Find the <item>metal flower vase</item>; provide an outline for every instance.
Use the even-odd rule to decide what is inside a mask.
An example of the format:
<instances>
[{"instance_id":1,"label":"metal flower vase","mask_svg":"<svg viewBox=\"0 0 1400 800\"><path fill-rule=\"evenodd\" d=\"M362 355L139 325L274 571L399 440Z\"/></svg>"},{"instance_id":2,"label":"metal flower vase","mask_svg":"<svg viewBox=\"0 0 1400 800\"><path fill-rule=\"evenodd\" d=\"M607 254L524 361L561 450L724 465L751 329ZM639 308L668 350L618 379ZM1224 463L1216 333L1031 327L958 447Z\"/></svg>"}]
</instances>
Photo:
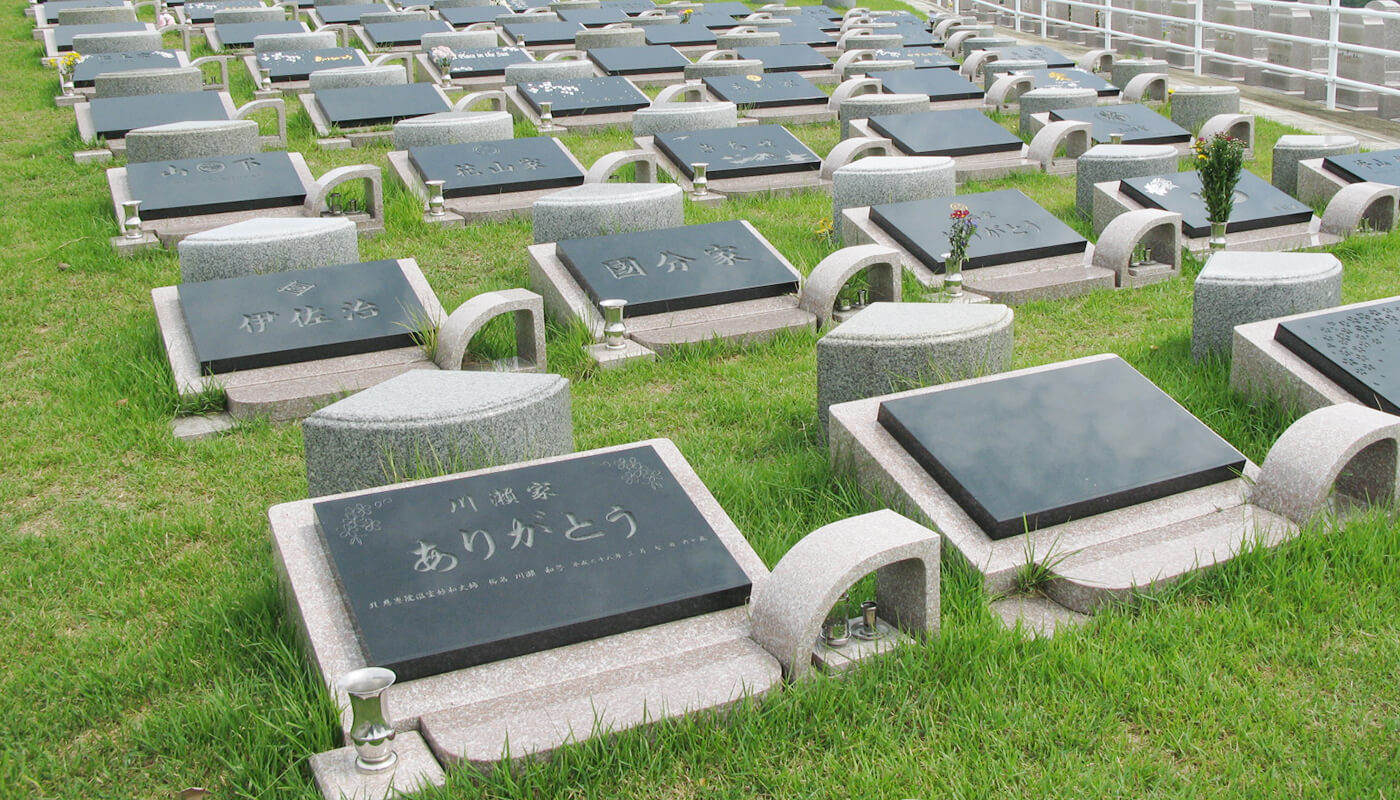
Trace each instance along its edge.
<instances>
[{"instance_id":1,"label":"metal flower vase","mask_svg":"<svg viewBox=\"0 0 1400 800\"><path fill-rule=\"evenodd\" d=\"M386 721L383 713L382 694L397 680L394 672L385 668L369 667L348 672L339 683L339 687L349 695L352 713L351 739L357 754L356 767L364 772L378 772L392 768L398 759L393 742L396 732Z\"/></svg>"},{"instance_id":2,"label":"metal flower vase","mask_svg":"<svg viewBox=\"0 0 1400 800\"><path fill-rule=\"evenodd\" d=\"M604 325L603 330L605 347L610 350L620 350L626 347L625 342L627 331L623 318L627 301L620 299L605 299L598 303L604 314Z\"/></svg>"}]
</instances>

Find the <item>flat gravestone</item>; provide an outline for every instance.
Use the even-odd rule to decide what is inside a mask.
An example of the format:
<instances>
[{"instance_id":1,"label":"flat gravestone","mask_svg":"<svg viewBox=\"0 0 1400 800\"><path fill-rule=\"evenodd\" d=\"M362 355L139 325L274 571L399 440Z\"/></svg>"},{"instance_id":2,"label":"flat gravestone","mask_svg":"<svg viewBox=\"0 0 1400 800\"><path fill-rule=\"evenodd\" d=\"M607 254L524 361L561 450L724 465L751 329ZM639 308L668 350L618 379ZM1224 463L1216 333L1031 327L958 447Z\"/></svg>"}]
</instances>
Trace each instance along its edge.
<instances>
[{"instance_id":1,"label":"flat gravestone","mask_svg":"<svg viewBox=\"0 0 1400 800\"><path fill-rule=\"evenodd\" d=\"M1192 137L1189 132L1144 105L1136 104L1119 105L1053 110L1048 113L1052 121L1067 120L1092 123L1091 137L1095 143L1110 143L1114 134L1122 134L1124 144L1165 144L1191 141Z\"/></svg>"},{"instance_id":2,"label":"flat gravestone","mask_svg":"<svg viewBox=\"0 0 1400 800\"><path fill-rule=\"evenodd\" d=\"M1004 152L1019 152L1024 144L1020 138L989 118L979 109L950 110L874 116L869 119L871 129L881 135L889 138L903 151L911 155L926 156L957 156Z\"/></svg>"},{"instance_id":3,"label":"flat gravestone","mask_svg":"<svg viewBox=\"0 0 1400 800\"><path fill-rule=\"evenodd\" d=\"M449 68L451 77L464 77L498 75L504 74L506 67L512 64L529 62L533 60L525 48L515 47L492 47L488 48L477 48L455 51Z\"/></svg>"},{"instance_id":4,"label":"flat gravestone","mask_svg":"<svg viewBox=\"0 0 1400 800\"><path fill-rule=\"evenodd\" d=\"M944 69L877 70L868 68L866 76L882 80L882 90L889 94L925 94L932 102L981 99L985 94L982 88L962 77L957 71Z\"/></svg>"},{"instance_id":5,"label":"flat gravestone","mask_svg":"<svg viewBox=\"0 0 1400 800\"><path fill-rule=\"evenodd\" d=\"M659 149L681 168L689 179L694 177L691 163L702 162L708 164L707 177L714 179L745 177L768 174L817 170L821 169L821 159L781 125L757 125L741 127L664 133L657 134L654 140Z\"/></svg>"},{"instance_id":6,"label":"flat gravestone","mask_svg":"<svg viewBox=\"0 0 1400 800\"><path fill-rule=\"evenodd\" d=\"M1392 414L1400 414L1400 320L1400 300L1357 309L1337 311L1279 323L1275 336L1277 341L1363 403Z\"/></svg>"},{"instance_id":7,"label":"flat gravestone","mask_svg":"<svg viewBox=\"0 0 1400 800\"><path fill-rule=\"evenodd\" d=\"M1093 73L1077 69L1049 69L1017 70L1013 74L1031 76L1034 89L1048 88L1085 88L1092 89L1101 97L1121 95L1121 89Z\"/></svg>"},{"instance_id":8,"label":"flat gravestone","mask_svg":"<svg viewBox=\"0 0 1400 800\"><path fill-rule=\"evenodd\" d=\"M1125 179L1120 182L1123 193L1145 206L1181 213L1183 231L1190 237L1207 236L1210 232L1207 210L1201 195L1201 183L1197 171ZM1312 209L1245 169L1241 174L1235 191L1233 207L1226 232L1238 232L1311 221Z\"/></svg>"},{"instance_id":9,"label":"flat gravestone","mask_svg":"<svg viewBox=\"0 0 1400 800\"><path fill-rule=\"evenodd\" d=\"M302 33L307 30L301 22L289 20L260 22L215 24L215 31L221 43L226 47L242 47L251 48L256 37L262 35L297 33Z\"/></svg>"},{"instance_id":10,"label":"flat gravestone","mask_svg":"<svg viewBox=\"0 0 1400 800\"><path fill-rule=\"evenodd\" d=\"M1352 182L1370 181L1400 186L1400 149L1395 149L1356 154L1327 156L1323 161L1323 169Z\"/></svg>"},{"instance_id":11,"label":"flat gravestone","mask_svg":"<svg viewBox=\"0 0 1400 800\"><path fill-rule=\"evenodd\" d=\"M585 27L601 27L609 24L625 22L628 18L626 13L620 8L599 8L590 9L562 9L556 12L561 21L581 24Z\"/></svg>"},{"instance_id":12,"label":"flat gravestone","mask_svg":"<svg viewBox=\"0 0 1400 800\"><path fill-rule=\"evenodd\" d=\"M889 61L909 61L913 63L914 69L957 69L961 66L957 61L931 48L906 48L901 49L889 48L881 48L873 51L874 62Z\"/></svg>"},{"instance_id":13,"label":"flat gravestone","mask_svg":"<svg viewBox=\"0 0 1400 800\"><path fill-rule=\"evenodd\" d=\"M681 24L700 26L712 30L726 30L734 28L740 24L734 17L724 14L709 12L707 8L705 11L698 11L692 14L687 21Z\"/></svg>"},{"instance_id":14,"label":"flat gravestone","mask_svg":"<svg viewBox=\"0 0 1400 800\"><path fill-rule=\"evenodd\" d=\"M361 16L368 13L384 13L391 10L381 3L373 4L319 5L315 7L317 14L325 24L359 24Z\"/></svg>"},{"instance_id":15,"label":"flat gravestone","mask_svg":"<svg viewBox=\"0 0 1400 800\"><path fill-rule=\"evenodd\" d=\"M306 190L287 152L273 151L264 153L127 164L126 175L131 198L142 201L140 213L147 220L298 205L304 201Z\"/></svg>"},{"instance_id":16,"label":"flat gravestone","mask_svg":"<svg viewBox=\"0 0 1400 800\"><path fill-rule=\"evenodd\" d=\"M790 45L826 46L835 44L836 39L828 33L819 25L801 20L796 20L791 24L778 26L777 28L768 30L776 30L780 35L780 45Z\"/></svg>"},{"instance_id":17,"label":"flat gravestone","mask_svg":"<svg viewBox=\"0 0 1400 800\"><path fill-rule=\"evenodd\" d=\"M994 48L1000 60L1037 60L1042 61L1046 64L1047 68L1060 69L1072 68L1076 66L1074 60L1046 45L1019 45L1015 46Z\"/></svg>"},{"instance_id":18,"label":"flat gravestone","mask_svg":"<svg viewBox=\"0 0 1400 800\"><path fill-rule=\"evenodd\" d=\"M1242 472L1245 457L1121 359L1114 359L1079 364L886 401L879 406L878 421L992 539L1001 539L1232 479Z\"/></svg>"},{"instance_id":19,"label":"flat gravestone","mask_svg":"<svg viewBox=\"0 0 1400 800\"><path fill-rule=\"evenodd\" d=\"M219 94L215 92L189 92L107 98L96 98L90 101L90 112L97 135L109 138L121 138L130 130L173 122L192 121L220 121L229 119L228 112Z\"/></svg>"},{"instance_id":20,"label":"flat gravestone","mask_svg":"<svg viewBox=\"0 0 1400 800\"><path fill-rule=\"evenodd\" d=\"M257 54L257 60L260 67L268 69L271 80L275 82L306 80L310 74L319 70L364 65L365 61L359 49L335 47L309 50L266 52Z\"/></svg>"},{"instance_id":21,"label":"flat gravestone","mask_svg":"<svg viewBox=\"0 0 1400 800\"><path fill-rule=\"evenodd\" d=\"M871 206L870 218L933 271L940 274L944 267L944 257L950 249L948 234L951 204L960 203L969 209L978 223L977 233L968 244L965 270L1084 252L1087 240L1017 189L1003 190Z\"/></svg>"},{"instance_id":22,"label":"flat gravestone","mask_svg":"<svg viewBox=\"0 0 1400 800\"><path fill-rule=\"evenodd\" d=\"M410 147L408 151L410 160L424 179L439 179L445 181L443 192L445 197L466 197L581 185L585 175L566 154L561 145L552 137L532 137L482 142Z\"/></svg>"},{"instance_id":23,"label":"flat gravestone","mask_svg":"<svg viewBox=\"0 0 1400 800\"><path fill-rule=\"evenodd\" d=\"M691 62L672 46L635 46L629 47L599 48L588 51L588 57L604 72L609 75L627 75L664 72L682 72Z\"/></svg>"},{"instance_id":24,"label":"flat gravestone","mask_svg":"<svg viewBox=\"0 0 1400 800\"><path fill-rule=\"evenodd\" d=\"M430 33L451 32L452 26L441 20L415 20L409 21L365 24L363 27L367 36L378 46L384 47L420 44L423 35Z\"/></svg>"},{"instance_id":25,"label":"flat gravestone","mask_svg":"<svg viewBox=\"0 0 1400 800\"><path fill-rule=\"evenodd\" d=\"M392 85L319 90L315 94L315 99L331 123L344 127L358 127L377 124L386 124L413 117L448 111L450 106L430 83L415 83L403 85Z\"/></svg>"},{"instance_id":26,"label":"flat gravestone","mask_svg":"<svg viewBox=\"0 0 1400 800\"><path fill-rule=\"evenodd\" d=\"M576 33L585 28L581 24L570 22L509 22L501 27L513 42L525 41L527 45L572 44Z\"/></svg>"},{"instance_id":27,"label":"flat gravestone","mask_svg":"<svg viewBox=\"0 0 1400 800\"><path fill-rule=\"evenodd\" d=\"M175 50L94 54L85 56L74 68L72 77L75 87L89 87L94 85L95 77L100 74L138 70L163 69L177 68L181 65Z\"/></svg>"},{"instance_id":28,"label":"flat gravestone","mask_svg":"<svg viewBox=\"0 0 1400 800\"><path fill-rule=\"evenodd\" d=\"M705 13L715 14L719 14L731 17L743 17L753 13L753 9L743 3L730 0L722 2L705 2L703 6Z\"/></svg>"},{"instance_id":29,"label":"flat gravestone","mask_svg":"<svg viewBox=\"0 0 1400 800\"><path fill-rule=\"evenodd\" d=\"M903 42L906 47L932 47L938 42L931 32L921 24L906 22L899 22L894 29L880 29L879 33L894 33L903 37Z\"/></svg>"},{"instance_id":30,"label":"flat gravestone","mask_svg":"<svg viewBox=\"0 0 1400 800\"><path fill-rule=\"evenodd\" d=\"M122 22L120 23L106 23L79 25L62 25L52 28L55 46L58 51L72 51L73 37L78 35L144 31L149 30L146 24L139 22Z\"/></svg>"},{"instance_id":31,"label":"flat gravestone","mask_svg":"<svg viewBox=\"0 0 1400 800\"><path fill-rule=\"evenodd\" d=\"M207 373L220 373L371 352L414 345L413 333L425 312L396 260L379 261L183 284L178 287L179 299L201 368Z\"/></svg>"},{"instance_id":32,"label":"flat gravestone","mask_svg":"<svg viewBox=\"0 0 1400 800\"><path fill-rule=\"evenodd\" d=\"M709 29L701 25L681 24L673 25L652 25L644 27L645 34L645 41L650 45L679 45L683 46L702 45L715 45L717 41L715 34Z\"/></svg>"},{"instance_id":33,"label":"flat gravestone","mask_svg":"<svg viewBox=\"0 0 1400 800\"><path fill-rule=\"evenodd\" d=\"M788 294L796 291L798 276L772 252L769 246L739 221L723 222L571 240L556 244L559 259L594 302L612 298L627 300L627 315L638 316Z\"/></svg>"},{"instance_id":34,"label":"flat gravestone","mask_svg":"<svg viewBox=\"0 0 1400 800\"><path fill-rule=\"evenodd\" d=\"M214 22L214 11L239 8L254 8L263 6L260 0L201 0L201 2L187 2L182 7L183 13L191 23L200 24L207 24Z\"/></svg>"},{"instance_id":35,"label":"flat gravestone","mask_svg":"<svg viewBox=\"0 0 1400 800\"><path fill-rule=\"evenodd\" d=\"M393 669L401 679L412 679L545 650L742 605L751 593L750 581L686 491L650 444L603 454L584 454L549 463L314 503L317 527L334 567L335 577L369 664Z\"/></svg>"},{"instance_id":36,"label":"flat gravestone","mask_svg":"<svg viewBox=\"0 0 1400 800\"><path fill-rule=\"evenodd\" d=\"M574 116L632 111L650 105L650 100L625 78L618 76L605 76L601 77L522 83L516 87L529 105L538 113L540 108L540 102L552 102L552 112L554 116Z\"/></svg>"},{"instance_id":37,"label":"flat gravestone","mask_svg":"<svg viewBox=\"0 0 1400 800\"><path fill-rule=\"evenodd\" d=\"M505 12L501 6L493 5L466 7L457 7L438 10L440 17L455 28L463 27L484 22L493 23L496 17Z\"/></svg>"},{"instance_id":38,"label":"flat gravestone","mask_svg":"<svg viewBox=\"0 0 1400 800\"><path fill-rule=\"evenodd\" d=\"M823 69L831 69L832 61L808 45L804 44L741 47L736 49L740 58L758 60L763 62L765 72L769 73Z\"/></svg>"},{"instance_id":39,"label":"flat gravestone","mask_svg":"<svg viewBox=\"0 0 1400 800\"><path fill-rule=\"evenodd\" d=\"M803 76L795 74L712 76L702 79L709 91L725 101L732 102L739 106L747 106L757 108L774 108L828 103L829 97Z\"/></svg>"}]
</instances>

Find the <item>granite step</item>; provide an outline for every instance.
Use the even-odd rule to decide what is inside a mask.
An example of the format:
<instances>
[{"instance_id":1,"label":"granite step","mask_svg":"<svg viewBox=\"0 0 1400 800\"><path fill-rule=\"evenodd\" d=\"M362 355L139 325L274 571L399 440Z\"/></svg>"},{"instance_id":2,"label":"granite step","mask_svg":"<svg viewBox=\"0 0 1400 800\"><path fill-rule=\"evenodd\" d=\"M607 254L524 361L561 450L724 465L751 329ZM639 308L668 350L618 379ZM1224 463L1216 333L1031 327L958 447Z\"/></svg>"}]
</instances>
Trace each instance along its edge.
<instances>
[{"instance_id":1,"label":"granite step","mask_svg":"<svg viewBox=\"0 0 1400 800\"><path fill-rule=\"evenodd\" d=\"M1081 295L1096 289L1115 289L1116 277L1111 270L1099 267L1077 265L1044 270L1026 271L997 276L976 274L978 270L964 271L964 283L966 289L988 297L992 303L1015 304L1042 299L1060 299Z\"/></svg>"},{"instance_id":2,"label":"granite step","mask_svg":"<svg viewBox=\"0 0 1400 800\"><path fill-rule=\"evenodd\" d=\"M248 385L229 386L226 391L228 413L235 419L247 419L262 416L273 422L283 422L299 419L342 397L376 385L411 369L436 369L436 364L419 355L396 362L363 369L316 373L303 376Z\"/></svg>"},{"instance_id":3,"label":"granite step","mask_svg":"<svg viewBox=\"0 0 1400 800\"><path fill-rule=\"evenodd\" d=\"M677 345L703 342L717 337L741 339L745 341L762 341L783 330L815 329L816 317L807 311L790 306L756 313L720 316L707 320L631 332L631 337L640 344L659 353Z\"/></svg>"}]
</instances>

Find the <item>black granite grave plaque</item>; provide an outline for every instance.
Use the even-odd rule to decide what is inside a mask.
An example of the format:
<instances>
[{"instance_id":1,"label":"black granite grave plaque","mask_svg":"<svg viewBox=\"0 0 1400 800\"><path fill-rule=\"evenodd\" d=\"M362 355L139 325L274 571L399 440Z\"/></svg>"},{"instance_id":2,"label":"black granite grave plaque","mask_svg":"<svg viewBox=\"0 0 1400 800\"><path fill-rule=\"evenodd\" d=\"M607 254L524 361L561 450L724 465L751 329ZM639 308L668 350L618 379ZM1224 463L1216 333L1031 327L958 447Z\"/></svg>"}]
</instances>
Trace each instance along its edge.
<instances>
[{"instance_id":1,"label":"black granite grave plaque","mask_svg":"<svg viewBox=\"0 0 1400 800\"><path fill-rule=\"evenodd\" d=\"M833 62L810 46L803 44L744 47L737 48L738 55L743 59L755 59L763 62L765 72L769 73L814 70L831 70Z\"/></svg>"},{"instance_id":2,"label":"black granite grave plaque","mask_svg":"<svg viewBox=\"0 0 1400 800\"><path fill-rule=\"evenodd\" d=\"M877 420L991 538L997 540L1236 478L1244 468L1244 456L1126 363L1116 357L884 401Z\"/></svg>"},{"instance_id":3,"label":"black granite grave plaque","mask_svg":"<svg viewBox=\"0 0 1400 800\"><path fill-rule=\"evenodd\" d=\"M584 174L556 140L549 136L504 140L408 148L409 157L423 179L444 179L444 196L449 198L486 195L580 185L584 182Z\"/></svg>"},{"instance_id":4,"label":"black granite grave plaque","mask_svg":"<svg viewBox=\"0 0 1400 800\"><path fill-rule=\"evenodd\" d=\"M934 36L924 25L913 22L897 22L896 27L891 29L876 29L879 34L894 33L903 36L903 43L905 47L932 47L936 41Z\"/></svg>"},{"instance_id":5,"label":"black granite grave plaque","mask_svg":"<svg viewBox=\"0 0 1400 800\"><path fill-rule=\"evenodd\" d=\"M501 26L512 42L518 43L524 39L526 46L560 44L572 44L576 33L584 28L581 24L573 22L519 22L513 21Z\"/></svg>"},{"instance_id":6,"label":"black granite grave plaque","mask_svg":"<svg viewBox=\"0 0 1400 800\"><path fill-rule=\"evenodd\" d=\"M107 98L96 98L90 101L90 112L97 135L110 139L123 137L132 129L182 121L227 120L230 116L219 92L189 92Z\"/></svg>"},{"instance_id":7,"label":"black granite grave plaque","mask_svg":"<svg viewBox=\"0 0 1400 800\"><path fill-rule=\"evenodd\" d=\"M604 0L601 4L601 8L616 8L621 10L630 16L635 16L645 11L652 9L656 7L655 3L651 0Z\"/></svg>"},{"instance_id":8,"label":"black granite grave plaque","mask_svg":"<svg viewBox=\"0 0 1400 800\"><path fill-rule=\"evenodd\" d=\"M379 47L404 46L416 46L420 44L422 36L429 33L443 33L453 31L452 26L441 20L417 20L411 21L367 24L363 26L367 36Z\"/></svg>"},{"instance_id":9,"label":"black granite grave plaque","mask_svg":"<svg viewBox=\"0 0 1400 800\"><path fill-rule=\"evenodd\" d=\"M1115 133L1123 134L1123 144L1151 144L1189 142L1192 138L1190 133L1146 106L1138 104L1122 104L1118 105L1053 110L1048 113L1051 121L1070 120L1092 123L1091 138L1097 143L1109 143Z\"/></svg>"},{"instance_id":10,"label":"black granite grave plaque","mask_svg":"<svg viewBox=\"0 0 1400 800\"><path fill-rule=\"evenodd\" d=\"M873 50L875 62L888 61L911 61L916 69L944 69L957 70L960 66L959 62L931 48L917 48L890 49L884 48Z\"/></svg>"},{"instance_id":11,"label":"black granite grave plaque","mask_svg":"<svg viewBox=\"0 0 1400 800\"><path fill-rule=\"evenodd\" d=\"M650 105L649 99L625 78L617 76L522 83L517 87L523 99L538 113L540 102L551 101L553 116L574 116L632 111Z\"/></svg>"},{"instance_id":12,"label":"black granite grave plaque","mask_svg":"<svg viewBox=\"0 0 1400 800\"><path fill-rule=\"evenodd\" d=\"M985 95L982 88L962 77L956 70L942 69L881 70L871 69L866 72L868 77L881 79L883 92L894 94L924 94L933 102L981 99Z\"/></svg>"},{"instance_id":13,"label":"black granite grave plaque","mask_svg":"<svg viewBox=\"0 0 1400 800\"><path fill-rule=\"evenodd\" d=\"M787 294L797 290L798 275L772 252L767 244L739 221L723 222L564 241L556 245L558 257L594 302L612 298L627 300L626 315L633 317Z\"/></svg>"},{"instance_id":14,"label":"black granite grave plaque","mask_svg":"<svg viewBox=\"0 0 1400 800\"><path fill-rule=\"evenodd\" d=\"M929 156L957 156L1004 152L1018 154L1024 145L1021 139L988 117L979 109L957 109L951 110L875 116L868 119L871 129L880 135L892 139L899 149L910 155Z\"/></svg>"},{"instance_id":15,"label":"black granite grave plaque","mask_svg":"<svg viewBox=\"0 0 1400 800\"><path fill-rule=\"evenodd\" d=\"M702 25L678 24L674 25L655 25L643 27L646 44L653 45L689 46L700 45L715 45L717 40L713 32Z\"/></svg>"},{"instance_id":16,"label":"black granite grave plaque","mask_svg":"<svg viewBox=\"0 0 1400 800\"><path fill-rule=\"evenodd\" d=\"M256 37L262 35L297 33L307 32L306 26L299 21L286 20L264 22L215 24L214 28L219 40L225 48L252 48Z\"/></svg>"},{"instance_id":17,"label":"black granite grave plaque","mask_svg":"<svg viewBox=\"0 0 1400 800\"><path fill-rule=\"evenodd\" d=\"M1087 88L1095 90L1102 97L1121 95L1120 88L1092 73L1083 70L1047 68L1048 69L1020 70L1016 71L1016 75L1028 75L1034 80L1034 88Z\"/></svg>"},{"instance_id":18,"label":"black granite grave plaque","mask_svg":"<svg viewBox=\"0 0 1400 800\"><path fill-rule=\"evenodd\" d=\"M178 68L181 64L175 50L94 54L85 56L74 68L73 79L75 87L90 87L94 85L95 77L99 74L140 70Z\"/></svg>"},{"instance_id":19,"label":"black granite grave plaque","mask_svg":"<svg viewBox=\"0 0 1400 800\"><path fill-rule=\"evenodd\" d=\"M1190 237L1209 236L1210 228L1205 204L1200 195L1201 183L1197 171L1124 179L1120 183L1123 193L1145 206L1181 213L1183 231ZM1307 222L1312 218L1312 209L1245 169L1241 174L1235 191L1233 207L1226 232L1237 232Z\"/></svg>"},{"instance_id":20,"label":"black granite grave plaque","mask_svg":"<svg viewBox=\"0 0 1400 800\"><path fill-rule=\"evenodd\" d=\"M1400 349L1400 299L1361 308L1339 310L1280 323L1274 336L1277 341L1353 396L1361 403L1391 414L1400 414Z\"/></svg>"},{"instance_id":21,"label":"black granite grave plaque","mask_svg":"<svg viewBox=\"0 0 1400 800\"><path fill-rule=\"evenodd\" d=\"M779 26L775 28L763 29L769 31L776 30L780 35L780 45L833 46L836 42L836 38L816 24L807 22L803 20L796 20L791 24Z\"/></svg>"},{"instance_id":22,"label":"black granite grave plaque","mask_svg":"<svg viewBox=\"0 0 1400 800\"><path fill-rule=\"evenodd\" d=\"M364 66L368 63L359 49L341 47L309 50L266 52L257 55L259 66L268 69L271 80L275 82L306 80L311 73L325 69Z\"/></svg>"},{"instance_id":23,"label":"black granite grave plaque","mask_svg":"<svg viewBox=\"0 0 1400 800\"><path fill-rule=\"evenodd\" d=\"M1323 159L1324 169L1351 182L1369 181L1400 186L1400 149L1392 149L1365 153L1329 156Z\"/></svg>"},{"instance_id":24,"label":"black granite grave plaque","mask_svg":"<svg viewBox=\"0 0 1400 800\"><path fill-rule=\"evenodd\" d=\"M823 104L829 102L829 97L803 76L798 74L714 76L703 78L706 88L721 99L742 106L760 108L771 108Z\"/></svg>"},{"instance_id":25,"label":"black granite grave plaque","mask_svg":"<svg viewBox=\"0 0 1400 800\"><path fill-rule=\"evenodd\" d=\"M1087 241L1049 212L1043 209L1018 189L1003 190L872 206L869 217L936 274L944 270L944 256L948 253L951 205L960 203L970 210L979 227L968 245L968 257L963 268L971 269L1079 253L1085 250Z\"/></svg>"},{"instance_id":26,"label":"black granite grave plaque","mask_svg":"<svg viewBox=\"0 0 1400 800\"><path fill-rule=\"evenodd\" d=\"M1047 68L1058 69L1075 68L1075 62L1067 56L1045 45L1018 45L1016 46L994 48L1000 60L1037 60L1044 61Z\"/></svg>"},{"instance_id":27,"label":"black granite grave plaque","mask_svg":"<svg viewBox=\"0 0 1400 800\"><path fill-rule=\"evenodd\" d=\"M279 273L181 284L178 289L180 303L202 370L214 374L413 346L413 333L426 312L396 261L384 260Z\"/></svg>"},{"instance_id":28,"label":"black granite grave plaque","mask_svg":"<svg viewBox=\"0 0 1400 800\"><path fill-rule=\"evenodd\" d=\"M195 24L206 24L214 22L214 11L229 9L261 7L263 4L258 0L201 0L197 2L188 2L181 6L186 19Z\"/></svg>"},{"instance_id":29,"label":"black granite grave plaque","mask_svg":"<svg viewBox=\"0 0 1400 800\"><path fill-rule=\"evenodd\" d=\"M604 453L583 453L555 462L314 503L314 513L340 589L369 664L391 668L403 679L412 679L553 648L742 605L750 594L750 580L686 491L651 444Z\"/></svg>"},{"instance_id":30,"label":"black granite grave plaque","mask_svg":"<svg viewBox=\"0 0 1400 800\"><path fill-rule=\"evenodd\" d=\"M344 128L349 128L391 123L408 118L449 111L450 105L433 85L424 83L319 90L315 94L316 101L330 122Z\"/></svg>"},{"instance_id":31,"label":"black granite grave plaque","mask_svg":"<svg viewBox=\"0 0 1400 800\"><path fill-rule=\"evenodd\" d=\"M515 47L494 47L456 51L450 66L451 77L466 77L496 75L504 74L506 67L512 64L529 62L533 60L525 48Z\"/></svg>"},{"instance_id":32,"label":"black granite grave plaque","mask_svg":"<svg viewBox=\"0 0 1400 800\"><path fill-rule=\"evenodd\" d=\"M496 17L511 13L499 4L473 7L455 7L438 10L440 17L455 28L459 28L484 22L493 24Z\"/></svg>"},{"instance_id":33,"label":"black granite grave plaque","mask_svg":"<svg viewBox=\"0 0 1400 800\"><path fill-rule=\"evenodd\" d=\"M708 164L707 174L710 179L718 179L791 172L820 170L822 160L781 125L757 125L731 128L661 133L653 137L657 147L690 178L694 177L691 163L703 162Z\"/></svg>"},{"instance_id":34,"label":"black granite grave plaque","mask_svg":"<svg viewBox=\"0 0 1400 800\"><path fill-rule=\"evenodd\" d=\"M668 72L682 72L691 62L671 46L640 46L630 47L599 48L588 51L588 57L602 70L609 75L631 75Z\"/></svg>"},{"instance_id":35,"label":"black granite grave plaque","mask_svg":"<svg viewBox=\"0 0 1400 800\"><path fill-rule=\"evenodd\" d=\"M297 205L304 201L306 189L288 154L282 151L271 151L265 153L137 163L129 163L126 168L127 183L132 199L141 200L140 216L148 220Z\"/></svg>"},{"instance_id":36,"label":"black granite grave plaque","mask_svg":"<svg viewBox=\"0 0 1400 800\"><path fill-rule=\"evenodd\" d=\"M587 28L594 28L627 21L627 15L621 8L599 8L585 9L562 9L556 12L562 21L580 24Z\"/></svg>"},{"instance_id":37,"label":"black granite grave plaque","mask_svg":"<svg viewBox=\"0 0 1400 800\"><path fill-rule=\"evenodd\" d=\"M362 4L334 5L316 5L316 14L324 24L359 24L362 15L368 13L383 13L393 10L382 3L374 4Z\"/></svg>"},{"instance_id":38,"label":"black granite grave plaque","mask_svg":"<svg viewBox=\"0 0 1400 800\"><path fill-rule=\"evenodd\" d=\"M122 22L118 23L88 24L84 25L61 25L52 28L55 46L58 51L72 51L72 37L83 34L95 34L154 30L142 22Z\"/></svg>"}]
</instances>

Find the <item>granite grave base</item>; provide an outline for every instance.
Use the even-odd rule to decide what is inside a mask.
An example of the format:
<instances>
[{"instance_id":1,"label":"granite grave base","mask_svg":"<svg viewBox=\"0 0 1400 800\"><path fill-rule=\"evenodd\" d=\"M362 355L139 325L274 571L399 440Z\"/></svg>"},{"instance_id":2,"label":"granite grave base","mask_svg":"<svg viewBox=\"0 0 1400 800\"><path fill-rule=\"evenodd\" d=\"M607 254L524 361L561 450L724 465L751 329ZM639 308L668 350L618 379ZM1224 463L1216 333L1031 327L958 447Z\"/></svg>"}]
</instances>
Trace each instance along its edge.
<instances>
[{"instance_id":1,"label":"granite grave base","mask_svg":"<svg viewBox=\"0 0 1400 800\"><path fill-rule=\"evenodd\" d=\"M576 174L577 179L555 186L445 198L444 209L450 217L470 222L483 221L498 221L529 215L534 202L544 196L557 191L563 186L581 185L584 181L585 167L566 147L553 138L541 137L546 143L547 152L552 152L561 174ZM413 162L408 150L394 150L386 155L394 176L426 205L429 197L423 174ZM474 143L455 146L465 148L488 145L492 143Z\"/></svg>"}]
</instances>

